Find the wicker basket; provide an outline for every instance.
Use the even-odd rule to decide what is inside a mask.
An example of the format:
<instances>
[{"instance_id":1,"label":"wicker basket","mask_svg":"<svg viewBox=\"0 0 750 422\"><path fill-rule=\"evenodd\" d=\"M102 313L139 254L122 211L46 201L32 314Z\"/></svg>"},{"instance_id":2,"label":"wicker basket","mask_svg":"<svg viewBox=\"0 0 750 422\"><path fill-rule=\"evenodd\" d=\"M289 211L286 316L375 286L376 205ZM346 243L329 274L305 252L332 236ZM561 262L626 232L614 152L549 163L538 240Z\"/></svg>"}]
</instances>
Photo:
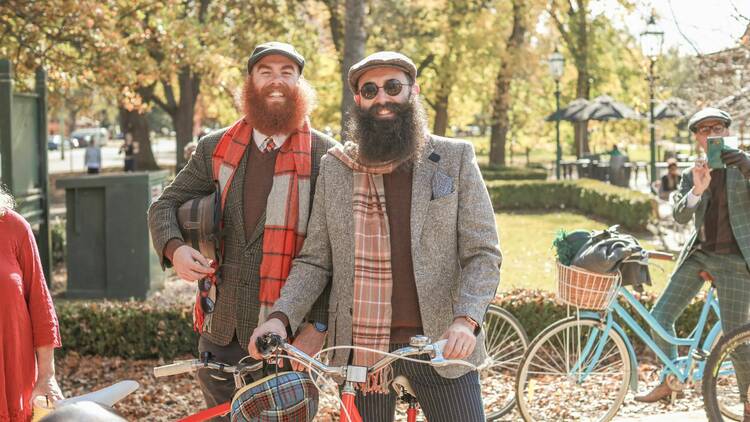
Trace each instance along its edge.
<instances>
[{"instance_id":1,"label":"wicker basket","mask_svg":"<svg viewBox=\"0 0 750 422\"><path fill-rule=\"evenodd\" d=\"M565 303L579 308L597 310L606 309L614 298L620 284L621 276L619 272L608 274L603 274L591 272L581 268L573 266L566 266L557 261L557 280L558 286L557 293L557 297Z\"/></svg>"}]
</instances>

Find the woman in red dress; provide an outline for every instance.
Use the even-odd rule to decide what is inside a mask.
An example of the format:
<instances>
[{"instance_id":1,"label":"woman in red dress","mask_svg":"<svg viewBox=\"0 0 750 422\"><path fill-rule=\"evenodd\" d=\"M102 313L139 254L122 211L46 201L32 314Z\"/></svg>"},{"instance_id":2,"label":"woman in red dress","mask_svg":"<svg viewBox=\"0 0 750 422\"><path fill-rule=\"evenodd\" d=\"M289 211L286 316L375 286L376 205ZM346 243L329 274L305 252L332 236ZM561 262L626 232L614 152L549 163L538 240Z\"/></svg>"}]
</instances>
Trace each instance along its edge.
<instances>
[{"instance_id":1,"label":"woman in red dress","mask_svg":"<svg viewBox=\"0 0 750 422\"><path fill-rule=\"evenodd\" d=\"M0 421L29 421L32 414L32 400L36 397L43 397L51 403L63 398L54 376L54 348L61 346L57 317L45 281L37 247L30 226L20 215L13 211L13 198L0 188Z\"/></svg>"}]
</instances>

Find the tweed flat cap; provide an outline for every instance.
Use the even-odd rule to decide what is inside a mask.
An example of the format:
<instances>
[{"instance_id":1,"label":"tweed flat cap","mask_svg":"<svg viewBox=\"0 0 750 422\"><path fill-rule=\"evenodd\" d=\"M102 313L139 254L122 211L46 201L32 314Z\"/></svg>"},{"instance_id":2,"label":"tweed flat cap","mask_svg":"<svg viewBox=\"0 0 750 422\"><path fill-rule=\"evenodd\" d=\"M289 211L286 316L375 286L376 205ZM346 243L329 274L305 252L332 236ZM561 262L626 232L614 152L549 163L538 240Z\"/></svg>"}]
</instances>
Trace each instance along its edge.
<instances>
[{"instance_id":1,"label":"tweed flat cap","mask_svg":"<svg viewBox=\"0 0 750 422\"><path fill-rule=\"evenodd\" d=\"M708 119L717 119L721 120L725 122L727 127L732 124L732 119L729 113L720 109L708 107L701 110L695 113L690 119L688 123L688 129L692 132L696 132L696 126L701 122Z\"/></svg>"},{"instance_id":2,"label":"tweed flat cap","mask_svg":"<svg viewBox=\"0 0 750 422\"><path fill-rule=\"evenodd\" d=\"M358 79L368 70L379 67L392 67L400 69L410 76L412 82L416 80L417 68L411 59L401 53L389 51L381 51L372 54L359 61L351 67L348 73L348 79L349 87L355 95L358 91Z\"/></svg>"},{"instance_id":3,"label":"tweed flat cap","mask_svg":"<svg viewBox=\"0 0 750 422\"><path fill-rule=\"evenodd\" d=\"M253 51L248 60L247 67L247 72L250 73L253 66L262 58L273 54L282 55L287 57L298 65L301 74L305 64L305 59L292 45L281 42L272 41L272 42L263 43L256 46Z\"/></svg>"}]
</instances>

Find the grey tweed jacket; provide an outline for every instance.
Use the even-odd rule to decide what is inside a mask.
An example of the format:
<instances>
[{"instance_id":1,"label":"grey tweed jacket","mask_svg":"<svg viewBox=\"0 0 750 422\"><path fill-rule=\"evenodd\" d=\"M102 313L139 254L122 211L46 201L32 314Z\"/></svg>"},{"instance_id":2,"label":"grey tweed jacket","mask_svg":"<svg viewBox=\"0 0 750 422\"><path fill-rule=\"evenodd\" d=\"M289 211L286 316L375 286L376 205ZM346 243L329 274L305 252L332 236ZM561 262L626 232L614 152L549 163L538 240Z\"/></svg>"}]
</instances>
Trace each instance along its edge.
<instances>
[{"instance_id":1,"label":"grey tweed jacket","mask_svg":"<svg viewBox=\"0 0 750 422\"><path fill-rule=\"evenodd\" d=\"M217 300L209 332L201 333L210 341L219 345L227 345L236 333L240 344L245 348L253 331L257 325L260 306L259 301L259 270L261 261L265 214L260 219L249 240L245 239L243 215L243 194L247 156L247 152L242 159L229 188L224 213L225 234L224 243L225 249L223 271L217 290ZM213 191L211 156L226 128L208 134L199 141L195 154L184 168L148 210L148 219L154 248L161 260L163 267L170 267L171 263L163 255L165 245L172 238L182 239L176 217L179 206L190 199L207 195ZM311 161L311 186L315 186L320 167L320 159L328 149L337 144L333 139L312 129ZM317 321L327 321L327 295L322 295L307 317ZM316 292L313 301L318 297L320 292ZM251 141L250 147L255 147Z\"/></svg>"},{"instance_id":2,"label":"grey tweed jacket","mask_svg":"<svg viewBox=\"0 0 750 422\"><path fill-rule=\"evenodd\" d=\"M746 179L737 168L729 167L726 171L726 185L730 224L737 243L746 263L750 269L750 180ZM694 215L694 230L689 240L683 248L678 261L678 268L691 253L698 237L698 233L704 224L704 219L711 196L711 192L707 189L703 194L697 206L691 208L687 208L687 198L694 185L691 168L683 172L679 188L671 197L673 208L673 215L676 221L681 224L688 224Z\"/></svg>"},{"instance_id":3,"label":"grey tweed jacket","mask_svg":"<svg viewBox=\"0 0 750 422\"><path fill-rule=\"evenodd\" d=\"M424 333L434 341L442 335L456 316L468 316L481 324L499 283L501 256L493 209L479 170L472 145L464 141L433 136L413 171L411 222L411 244L414 272ZM352 217L353 172L336 158L329 154L321 160L321 171L309 226L309 233L300 255L295 260L289 277L273 310L283 312L294 327L300 322L332 275L333 280L329 305L329 345L350 345L352 340L352 318L354 263L354 225ZM468 360L476 365L481 364L487 356L481 332L475 350ZM445 377L454 378L467 373L467 367L452 366L436 370ZM345 365L349 359L349 350L337 350L332 359L332 365Z\"/></svg>"}]
</instances>

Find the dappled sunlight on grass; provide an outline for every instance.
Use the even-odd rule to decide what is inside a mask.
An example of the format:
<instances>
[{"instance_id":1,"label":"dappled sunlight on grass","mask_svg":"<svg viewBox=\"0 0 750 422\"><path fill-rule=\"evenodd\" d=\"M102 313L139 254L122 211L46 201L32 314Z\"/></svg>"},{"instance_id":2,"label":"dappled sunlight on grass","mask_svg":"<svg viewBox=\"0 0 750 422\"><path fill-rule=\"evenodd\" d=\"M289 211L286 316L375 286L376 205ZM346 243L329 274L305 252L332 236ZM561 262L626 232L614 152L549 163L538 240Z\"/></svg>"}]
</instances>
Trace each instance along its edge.
<instances>
[{"instance_id":1,"label":"dappled sunlight on grass","mask_svg":"<svg viewBox=\"0 0 750 422\"><path fill-rule=\"evenodd\" d=\"M576 229L599 230L606 228L609 224L589 218L583 215L570 212L548 212L544 213L497 213L496 217L503 256L501 275L500 290L504 291L519 288L555 290L555 261L552 242L559 228L571 231ZM671 273L674 263L659 260L656 264L663 267L663 271L655 265L651 265L651 275L654 286L647 290L660 291L666 283L667 276ZM637 235L642 245L650 249L657 249L657 243L648 241Z\"/></svg>"}]
</instances>

